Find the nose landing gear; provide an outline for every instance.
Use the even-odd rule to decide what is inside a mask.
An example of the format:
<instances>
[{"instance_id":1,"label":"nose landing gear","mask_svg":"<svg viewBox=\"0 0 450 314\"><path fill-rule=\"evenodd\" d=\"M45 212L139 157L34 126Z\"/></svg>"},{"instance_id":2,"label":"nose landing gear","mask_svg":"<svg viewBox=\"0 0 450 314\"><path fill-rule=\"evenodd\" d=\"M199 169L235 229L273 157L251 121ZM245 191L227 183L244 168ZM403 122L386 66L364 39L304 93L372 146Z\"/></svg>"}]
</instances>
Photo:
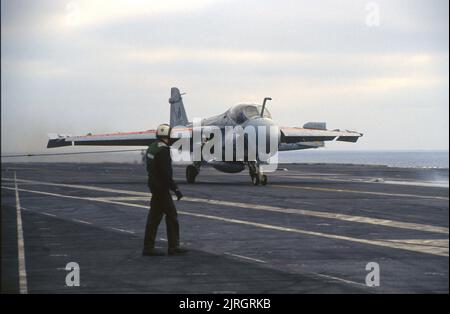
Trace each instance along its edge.
<instances>
[{"instance_id":1,"label":"nose landing gear","mask_svg":"<svg viewBox=\"0 0 450 314\"><path fill-rule=\"evenodd\" d=\"M187 183L191 184L195 183L195 180L200 170L200 166L195 164L187 166L186 171L186 177Z\"/></svg>"},{"instance_id":2,"label":"nose landing gear","mask_svg":"<svg viewBox=\"0 0 450 314\"><path fill-rule=\"evenodd\" d=\"M258 163L253 161L254 162L248 162L249 172L253 185L257 186L258 185L266 185L267 183L267 176L264 174L263 173Z\"/></svg>"}]
</instances>

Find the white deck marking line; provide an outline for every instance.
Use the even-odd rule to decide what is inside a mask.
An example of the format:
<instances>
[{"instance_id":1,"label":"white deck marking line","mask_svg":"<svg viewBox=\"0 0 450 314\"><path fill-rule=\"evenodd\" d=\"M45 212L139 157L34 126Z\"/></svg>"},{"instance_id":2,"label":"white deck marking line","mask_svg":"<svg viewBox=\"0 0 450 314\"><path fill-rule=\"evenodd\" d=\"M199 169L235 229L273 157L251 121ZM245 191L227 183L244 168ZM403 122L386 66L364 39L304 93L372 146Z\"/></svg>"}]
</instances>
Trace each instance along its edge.
<instances>
[{"instance_id":1,"label":"white deck marking line","mask_svg":"<svg viewBox=\"0 0 450 314\"><path fill-rule=\"evenodd\" d=\"M200 202L217 205L221 205L235 207L254 209L275 212L287 213L321 218L332 219L351 222L371 224L397 228L431 232L449 234L449 229L445 227L441 227L423 224L412 223L396 221L385 219L373 218L362 216L351 215L309 210L277 207L268 205L261 205L245 203L212 200L210 199L205 199L186 197L184 201Z\"/></svg>"},{"instance_id":2,"label":"white deck marking line","mask_svg":"<svg viewBox=\"0 0 450 314\"><path fill-rule=\"evenodd\" d=\"M34 213L41 214L53 217L59 217L57 216L49 213L43 212L38 211L24 208L22 207L23 210L29 211ZM92 223L87 221L77 219L73 218L72 221L84 224L92 225ZM51 229L49 228L38 228L41 229ZM48 235L45 237L49 237Z\"/></svg>"},{"instance_id":3,"label":"white deck marking line","mask_svg":"<svg viewBox=\"0 0 450 314\"><path fill-rule=\"evenodd\" d=\"M53 257L66 257L69 255L65 254L51 254L48 256Z\"/></svg>"},{"instance_id":4,"label":"white deck marking line","mask_svg":"<svg viewBox=\"0 0 450 314\"><path fill-rule=\"evenodd\" d=\"M212 291L212 294L237 294L237 292L236 291L228 290L221 290L219 291Z\"/></svg>"},{"instance_id":5,"label":"white deck marking line","mask_svg":"<svg viewBox=\"0 0 450 314\"><path fill-rule=\"evenodd\" d=\"M303 179L317 179L327 181L349 182L352 183L377 184L393 184L397 185L418 186L428 187L449 188L449 184L448 181L437 182L433 182L425 181L423 182L419 181L403 181L387 180L378 182L373 180L377 178L354 178L342 179L335 177L322 178L321 176L341 176L337 174L307 174L303 175L299 174L295 175L296 174L271 174L271 176L282 178Z\"/></svg>"},{"instance_id":6,"label":"white deck marking line","mask_svg":"<svg viewBox=\"0 0 450 314\"><path fill-rule=\"evenodd\" d=\"M248 203L234 202L200 198L188 197L184 197L183 200L193 202L200 202L210 204L244 208L249 209L261 210L308 216L322 218L339 220L359 223L363 223L404 229L449 234L449 229L446 227L442 227L430 225L397 221L385 219L373 218L361 216L342 214L337 214L328 212L299 209L285 208L267 205L260 205ZM136 195L137 192L141 195L145 195L145 199L150 197L151 193L122 190L114 190L108 189L110 192L115 191L118 193ZM110 201L115 199L108 197L86 197L86 199L102 201ZM85 187L77 185L75 186L64 184L61 185L65 187L71 187L83 189L96 190L97 188L93 186ZM42 185L49 185L50 183L42 181ZM104 188L98 188L99 191L104 191ZM38 181L32 181L38 184L41 183ZM53 185L60 185L55 183L50 184Z\"/></svg>"},{"instance_id":7,"label":"white deck marking line","mask_svg":"<svg viewBox=\"0 0 450 314\"><path fill-rule=\"evenodd\" d=\"M110 229L117 231L122 232L133 234L136 232L128 230L117 228L111 227Z\"/></svg>"},{"instance_id":8,"label":"white deck marking line","mask_svg":"<svg viewBox=\"0 0 450 314\"><path fill-rule=\"evenodd\" d=\"M282 174L272 174L269 176L272 176L280 178L299 179L312 179L328 181L348 182L362 182L349 179L341 179L333 177L328 176L327 178L317 175L318 176L304 175ZM370 182L366 182L362 181L365 183L369 183Z\"/></svg>"},{"instance_id":9,"label":"white deck marking line","mask_svg":"<svg viewBox=\"0 0 450 314\"><path fill-rule=\"evenodd\" d=\"M360 286L367 287L367 285L357 282L341 278L329 275L327 275L319 273L313 273L315 272L311 273L317 276L333 280L338 281L344 282L345 283L352 284Z\"/></svg>"},{"instance_id":10,"label":"white deck marking line","mask_svg":"<svg viewBox=\"0 0 450 314\"><path fill-rule=\"evenodd\" d=\"M16 204L17 226L17 232L18 254L18 259L19 281L19 288L20 294L28 294L27 279L26 267L25 260L24 243L23 230L22 219L20 201L19 195L19 191L17 183L16 173L14 171L15 192Z\"/></svg>"},{"instance_id":11,"label":"white deck marking line","mask_svg":"<svg viewBox=\"0 0 450 314\"><path fill-rule=\"evenodd\" d=\"M114 193L121 193L125 194L141 196L146 196L150 194L145 192L130 191L117 189L113 189L82 185L67 184L57 183L38 181L32 180L18 179L19 182L33 183L35 184L51 186L58 186L63 187L76 188L88 190L98 191ZM2 180L10 181L13 179L7 178L2 178Z\"/></svg>"},{"instance_id":12,"label":"white deck marking line","mask_svg":"<svg viewBox=\"0 0 450 314\"><path fill-rule=\"evenodd\" d=\"M406 243L412 245L430 246L437 247L448 248L449 246L449 239L389 239L384 241L402 243Z\"/></svg>"},{"instance_id":13,"label":"white deck marking line","mask_svg":"<svg viewBox=\"0 0 450 314\"><path fill-rule=\"evenodd\" d=\"M82 220L76 219L72 219L72 221L80 223L85 224L91 225L92 223Z\"/></svg>"},{"instance_id":14,"label":"white deck marking line","mask_svg":"<svg viewBox=\"0 0 450 314\"><path fill-rule=\"evenodd\" d=\"M445 200L449 200L449 197L433 196L421 195L413 194L391 193L368 191L355 190L347 189L342 189L324 188L305 186L305 187L293 185L283 185L273 184L269 187L276 187L289 188L310 190L325 191L329 192L352 193L356 193L373 195L388 196L406 197L417 198L432 199ZM140 195L142 196L149 195L149 193L143 192L104 188L98 187L88 186L69 184L57 183L38 181L32 180L18 179L19 182L33 183L42 185L55 186L78 188L82 189L99 191L115 193L120 193L132 195ZM11 181L14 179L6 178L1 179L7 181ZM215 180L210 182L216 182Z\"/></svg>"},{"instance_id":15,"label":"white deck marking line","mask_svg":"<svg viewBox=\"0 0 450 314\"><path fill-rule=\"evenodd\" d=\"M260 263L266 263L268 262L258 259L249 257L241 255L225 252L222 254L227 255L243 259L253 261Z\"/></svg>"},{"instance_id":16,"label":"white deck marking line","mask_svg":"<svg viewBox=\"0 0 450 314\"><path fill-rule=\"evenodd\" d=\"M398 185L415 186L430 187L449 188L449 182L447 181L426 182L404 181L386 180L388 181L378 182L374 182L372 183L385 184Z\"/></svg>"},{"instance_id":17,"label":"white deck marking line","mask_svg":"<svg viewBox=\"0 0 450 314\"><path fill-rule=\"evenodd\" d=\"M49 213L45 212L41 212L43 213L41 214L52 217L56 217L56 215Z\"/></svg>"},{"instance_id":18,"label":"white deck marking line","mask_svg":"<svg viewBox=\"0 0 450 314\"><path fill-rule=\"evenodd\" d=\"M445 200L449 201L449 197L433 196L419 195L413 194L391 193L380 192L368 191L355 190L347 189L342 189L324 188L304 186L286 185L279 185L275 184L270 187L288 188L295 189L300 189L318 191L334 192L345 193L350 193L363 194L383 196L407 197L414 198L432 199Z\"/></svg>"},{"instance_id":19,"label":"white deck marking line","mask_svg":"<svg viewBox=\"0 0 450 314\"><path fill-rule=\"evenodd\" d=\"M126 201L150 201L150 195L147 196L143 197L128 196L110 197L93 197L93 198L109 200Z\"/></svg>"},{"instance_id":20,"label":"white deck marking line","mask_svg":"<svg viewBox=\"0 0 450 314\"><path fill-rule=\"evenodd\" d=\"M342 240L359 243L386 247L406 250L423 253L449 257L449 251L448 247L442 248L443 247L427 246L413 245L406 243L401 243L391 242L384 240L374 240L357 238L346 236L337 235L311 231L295 228L284 227L248 221L236 219L233 219L216 216L202 214L183 211L182 214L193 216L234 223L253 226L262 228L308 235L333 239L338 240Z\"/></svg>"},{"instance_id":21,"label":"white deck marking line","mask_svg":"<svg viewBox=\"0 0 450 314\"><path fill-rule=\"evenodd\" d=\"M260 223L244 220L228 218L185 211L178 211L179 214L215 220L244 225L252 226L267 229L301 234L326 238L336 240L340 240L391 248L441 256L448 257L449 255L449 247L444 247L417 245L413 244L392 242L385 240L374 240L357 238L346 236L325 233L305 230L296 228L292 228L273 225ZM22 189L18 189L21 191L58 197L93 201L127 206L141 208L147 212L148 210L147 206L137 204L114 201L101 200L92 198L70 196L61 194ZM8 187L3 187L7 189L12 189Z\"/></svg>"},{"instance_id":22,"label":"white deck marking line","mask_svg":"<svg viewBox=\"0 0 450 314\"><path fill-rule=\"evenodd\" d=\"M24 167L9 167L5 169L8 171L13 170L41 170L40 168Z\"/></svg>"}]
</instances>

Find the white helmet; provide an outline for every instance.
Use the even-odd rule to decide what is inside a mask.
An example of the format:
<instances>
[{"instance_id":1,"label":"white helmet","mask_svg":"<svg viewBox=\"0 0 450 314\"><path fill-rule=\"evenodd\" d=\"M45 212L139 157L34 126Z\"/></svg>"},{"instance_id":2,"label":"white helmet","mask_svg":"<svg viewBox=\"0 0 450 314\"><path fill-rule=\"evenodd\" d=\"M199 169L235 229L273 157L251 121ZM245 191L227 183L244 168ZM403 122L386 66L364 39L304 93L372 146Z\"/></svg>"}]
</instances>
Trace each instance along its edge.
<instances>
[{"instance_id":1,"label":"white helmet","mask_svg":"<svg viewBox=\"0 0 450 314\"><path fill-rule=\"evenodd\" d=\"M156 131L156 134L157 138L168 137L170 137L170 132L171 130L169 125L167 124L162 124L160 125L159 125Z\"/></svg>"}]
</instances>

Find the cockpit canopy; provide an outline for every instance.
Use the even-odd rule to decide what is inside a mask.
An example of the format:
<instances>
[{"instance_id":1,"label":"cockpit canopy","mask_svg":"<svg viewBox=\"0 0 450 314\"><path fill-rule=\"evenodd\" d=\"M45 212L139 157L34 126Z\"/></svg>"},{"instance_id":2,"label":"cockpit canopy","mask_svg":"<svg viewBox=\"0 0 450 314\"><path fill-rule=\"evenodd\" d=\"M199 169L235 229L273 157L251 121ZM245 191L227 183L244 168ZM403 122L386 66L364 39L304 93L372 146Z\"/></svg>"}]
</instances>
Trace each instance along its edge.
<instances>
[{"instance_id":1,"label":"cockpit canopy","mask_svg":"<svg viewBox=\"0 0 450 314\"><path fill-rule=\"evenodd\" d=\"M229 110L229 117L236 122L236 123L241 124L247 121L256 117L260 117L262 107L261 105L257 105L241 104L242 105L237 105L233 107ZM263 117L272 119L272 117L266 106L265 110L264 111Z\"/></svg>"}]
</instances>

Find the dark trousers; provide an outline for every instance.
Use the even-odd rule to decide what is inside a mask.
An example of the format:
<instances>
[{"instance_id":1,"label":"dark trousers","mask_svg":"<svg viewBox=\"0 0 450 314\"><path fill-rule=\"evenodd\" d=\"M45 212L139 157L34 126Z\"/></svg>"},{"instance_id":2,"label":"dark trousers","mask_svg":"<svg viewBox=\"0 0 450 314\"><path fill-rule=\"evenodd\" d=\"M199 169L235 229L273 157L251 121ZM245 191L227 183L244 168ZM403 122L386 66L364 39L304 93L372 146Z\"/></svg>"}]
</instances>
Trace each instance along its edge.
<instances>
[{"instance_id":1,"label":"dark trousers","mask_svg":"<svg viewBox=\"0 0 450 314\"><path fill-rule=\"evenodd\" d=\"M155 191L152 195L150 206L150 210L147 219L144 242L144 252L153 249L155 245L155 240L158 227L165 213L165 219L167 232L168 244L169 248L175 248L179 246L179 225L177 217L177 212L171 195L169 191L157 192Z\"/></svg>"}]
</instances>

